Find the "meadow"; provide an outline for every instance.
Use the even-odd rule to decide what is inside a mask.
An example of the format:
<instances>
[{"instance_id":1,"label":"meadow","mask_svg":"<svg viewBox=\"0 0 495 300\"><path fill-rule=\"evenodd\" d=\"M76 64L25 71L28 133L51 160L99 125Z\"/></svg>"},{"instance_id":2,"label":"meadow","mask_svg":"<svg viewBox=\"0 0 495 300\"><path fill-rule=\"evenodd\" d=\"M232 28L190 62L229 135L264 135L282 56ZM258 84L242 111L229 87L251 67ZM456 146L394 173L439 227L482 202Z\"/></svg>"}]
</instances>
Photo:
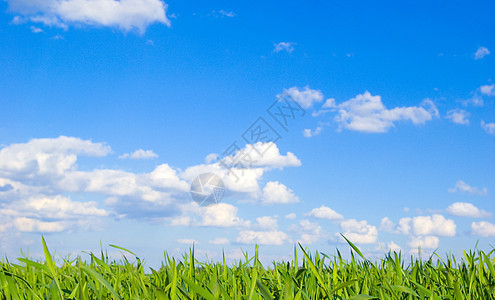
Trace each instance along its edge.
<instances>
[{"instance_id":1,"label":"meadow","mask_svg":"<svg viewBox=\"0 0 495 300\"><path fill-rule=\"evenodd\" d=\"M135 257L132 263L123 255L121 260L109 260L105 251L90 253L87 261L79 257L72 259L67 258L57 265L43 237L44 260L35 261L26 257L18 259L19 264L11 262L6 258L0 262L0 299L206 299L210 300L217 299L495 299L495 249L488 252L478 250L466 252L460 259L450 255L443 259L437 253L424 259L420 256L404 259L401 253L390 252L381 259L373 262L365 258L359 248L346 239L352 249L351 258L346 261L338 250L336 255L330 256L320 252L312 253L299 244L294 247L293 261L275 262L269 266L263 266L258 259L258 246L253 257L246 255L242 260L227 266L224 255L223 262L201 262L195 259L193 247L179 260L165 253L161 269L155 270L147 267L132 251L116 246L110 246Z\"/></svg>"}]
</instances>

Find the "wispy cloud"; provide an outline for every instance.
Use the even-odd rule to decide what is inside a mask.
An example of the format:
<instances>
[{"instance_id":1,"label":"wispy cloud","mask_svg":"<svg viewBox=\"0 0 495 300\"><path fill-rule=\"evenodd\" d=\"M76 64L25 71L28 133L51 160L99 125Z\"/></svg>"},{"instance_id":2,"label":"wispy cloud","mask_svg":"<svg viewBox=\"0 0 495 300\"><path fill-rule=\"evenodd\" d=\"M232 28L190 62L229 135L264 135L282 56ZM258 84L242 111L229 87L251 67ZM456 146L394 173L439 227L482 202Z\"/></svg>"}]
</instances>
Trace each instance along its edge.
<instances>
[{"instance_id":1,"label":"wispy cloud","mask_svg":"<svg viewBox=\"0 0 495 300\"><path fill-rule=\"evenodd\" d=\"M446 118L450 120L454 123L464 125L469 125L470 122L469 121L468 116L469 118L469 113L464 110L458 109L452 109L454 110L449 110L447 113Z\"/></svg>"},{"instance_id":2,"label":"wispy cloud","mask_svg":"<svg viewBox=\"0 0 495 300\"><path fill-rule=\"evenodd\" d=\"M294 47L295 43L291 42L279 42L274 45L274 52L277 53L283 51L287 51L285 52L291 53L294 51Z\"/></svg>"},{"instance_id":3,"label":"wispy cloud","mask_svg":"<svg viewBox=\"0 0 495 300\"><path fill-rule=\"evenodd\" d=\"M151 150L146 150L140 149L131 153L127 153L120 156L118 157L121 159L136 159L134 160L141 159L149 159L156 158L159 156Z\"/></svg>"},{"instance_id":4,"label":"wispy cloud","mask_svg":"<svg viewBox=\"0 0 495 300\"><path fill-rule=\"evenodd\" d=\"M484 85L480 87L480 90L483 95L491 96L495 96L495 84L490 84L492 85Z\"/></svg>"},{"instance_id":5,"label":"wispy cloud","mask_svg":"<svg viewBox=\"0 0 495 300\"><path fill-rule=\"evenodd\" d=\"M40 28L34 26L30 26L31 32L34 33L43 33L44 31Z\"/></svg>"},{"instance_id":6,"label":"wispy cloud","mask_svg":"<svg viewBox=\"0 0 495 300\"><path fill-rule=\"evenodd\" d=\"M476 187L471 186L465 182L461 180L460 180L456 182L455 187L451 188L448 190L450 193L461 192L468 193L474 195L480 195L482 196L487 195L488 191L486 187L480 189Z\"/></svg>"},{"instance_id":7,"label":"wispy cloud","mask_svg":"<svg viewBox=\"0 0 495 300\"><path fill-rule=\"evenodd\" d=\"M480 46L474 54L474 59L478 60L481 59L490 54L490 52L486 47Z\"/></svg>"},{"instance_id":8,"label":"wispy cloud","mask_svg":"<svg viewBox=\"0 0 495 300\"><path fill-rule=\"evenodd\" d=\"M495 135L495 123L486 123L483 121L481 121L481 126L487 133L491 135Z\"/></svg>"},{"instance_id":9,"label":"wispy cloud","mask_svg":"<svg viewBox=\"0 0 495 300\"><path fill-rule=\"evenodd\" d=\"M220 10L218 13L221 15L225 17L229 17L231 18L236 16L236 14L232 11Z\"/></svg>"}]
</instances>

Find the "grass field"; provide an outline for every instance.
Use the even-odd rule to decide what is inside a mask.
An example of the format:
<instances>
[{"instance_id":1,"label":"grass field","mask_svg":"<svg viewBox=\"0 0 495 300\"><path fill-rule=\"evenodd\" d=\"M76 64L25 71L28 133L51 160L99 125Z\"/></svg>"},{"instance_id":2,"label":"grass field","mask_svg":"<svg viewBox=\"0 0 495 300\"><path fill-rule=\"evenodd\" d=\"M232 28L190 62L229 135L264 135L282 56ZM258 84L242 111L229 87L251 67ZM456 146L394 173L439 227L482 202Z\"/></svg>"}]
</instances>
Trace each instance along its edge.
<instances>
[{"instance_id":1,"label":"grass field","mask_svg":"<svg viewBox=\"0 0 495 300\"><path fill-rule=\"evenodd\" d=\"M57 266L42 237L45 261L35 261L25 258L19 258L20 264L15 264L5 259L1 262L0 279L0 299L213 299L420 299L495 299L495 249L487 253L480 251L466 251L461 259L452 256L444 259L434 255L426 259L414 258L405 261L400 253L390 253L378 261L372 262L366 259L355 245L348 241L353 251L350 260L344 260L338 251L336 256L329 256L320 252L310 253L300 245L295 245L293 262L275 262L269 266L263 266L258 259L258 247L255 248L255 255L229 266L225 263L202 263L194 259L194 248L185 254L180 261L165 254L162 267L158 270L146 268L136 256L136 262L130 263L124 255L121 261L110 261L103 252L96 254L91 253L89 261L84 261L79 257L73 260L65 259L63 265ZM111 246L133 255L131 251L115 246Z\"/></svg>"}]
</instances>

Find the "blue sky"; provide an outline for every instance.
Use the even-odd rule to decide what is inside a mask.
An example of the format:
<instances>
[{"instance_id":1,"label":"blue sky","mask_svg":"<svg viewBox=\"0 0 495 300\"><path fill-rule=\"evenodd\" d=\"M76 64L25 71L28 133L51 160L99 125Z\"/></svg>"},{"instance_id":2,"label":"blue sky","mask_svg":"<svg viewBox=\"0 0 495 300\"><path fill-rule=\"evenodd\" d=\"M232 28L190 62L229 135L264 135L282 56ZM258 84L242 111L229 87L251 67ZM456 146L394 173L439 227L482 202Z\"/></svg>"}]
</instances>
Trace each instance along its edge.
<instances>
[{"instance_id":1,"label":"blue sky","mask_svg":"<svg viewBox=\"0 0 495 300\"><path fill-rule=\"evenodd\" d=\"M240 249L251 251L260 243L264 261L289 258L295 242L332 254L336 247L347 248L338 235L343 233L373 258L391 249L414 255L419 245L426 252L457 253L476 244L489 250L495 236L495 187L494 38L493 2L487 1L418 1L411 3L388 1L235 2L140 1L88 0L46 1L9 0L0 2L0 252L16 258L21 248L39 255L41 233L60 254L99 249L99 245L117 244L137 252L153 266L161 262L163 250L178 256L194 242L199 256L219 259L223 248L229 260L240 258ZM189 188L195 177L208 171L215 174L225 182L226 192L220 204L202 208L190 199ZM260 117L279 135L278 140L246 140L242 137ZM269 107L283 105L283 98L299 108L297 116L289 119L285 129L268 113ZM256 157L254 163L235 167L240 179L219 164L219 159L238 159L247 152ZM235 141L239 151L231 158L223 154ZM254 149L266 149L261 156Z\"/></svg>"}]
</instances>

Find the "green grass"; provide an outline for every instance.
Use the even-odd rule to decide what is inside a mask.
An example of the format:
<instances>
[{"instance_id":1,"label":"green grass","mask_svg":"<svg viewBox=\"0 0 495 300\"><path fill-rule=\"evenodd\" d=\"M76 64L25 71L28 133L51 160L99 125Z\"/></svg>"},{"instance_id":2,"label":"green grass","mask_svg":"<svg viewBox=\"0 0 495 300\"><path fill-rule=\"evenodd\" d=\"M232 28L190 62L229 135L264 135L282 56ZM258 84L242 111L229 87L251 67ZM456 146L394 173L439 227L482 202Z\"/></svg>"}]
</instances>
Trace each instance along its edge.
<instances>
[{"instance_id":1,"label":"green grass","mask_svg":"<svg viewBox=\"0 0 495 300\"><path fill-rule=\"evenodd\" d=\"M419 299L495 299L495 249L487 253L480 251L471 251L459 260L452 256L443 260L435 254L426 260L411 257L406 263L400 253L389 253L380 260L374 262L367 260L355 245L348 241L353 250L350 260L344 260L339 252L331 257L322 253L310 253L300 245L295 245L293 262L275 262L269 266L263 266L258 259L258 246L253 257L248 257L229 266L224 259L222 263L202 262L195 260L193 248L178 261L165 253L160 270L147 269L138 257L134 263L129 262L124 255L121 261L110 261L102 251L97 256L90 252L88 261L84 261L79 257L73 260L67 259L57 267L42 237L45 258L42 262L19 257L20 264L14 264L5 259L0 264L0 299L209 299ZM131 251L111 245L116 248L135 256ZM302 264L298 266L298 255L302 260Z\"/></svg>"}]
</instances>

